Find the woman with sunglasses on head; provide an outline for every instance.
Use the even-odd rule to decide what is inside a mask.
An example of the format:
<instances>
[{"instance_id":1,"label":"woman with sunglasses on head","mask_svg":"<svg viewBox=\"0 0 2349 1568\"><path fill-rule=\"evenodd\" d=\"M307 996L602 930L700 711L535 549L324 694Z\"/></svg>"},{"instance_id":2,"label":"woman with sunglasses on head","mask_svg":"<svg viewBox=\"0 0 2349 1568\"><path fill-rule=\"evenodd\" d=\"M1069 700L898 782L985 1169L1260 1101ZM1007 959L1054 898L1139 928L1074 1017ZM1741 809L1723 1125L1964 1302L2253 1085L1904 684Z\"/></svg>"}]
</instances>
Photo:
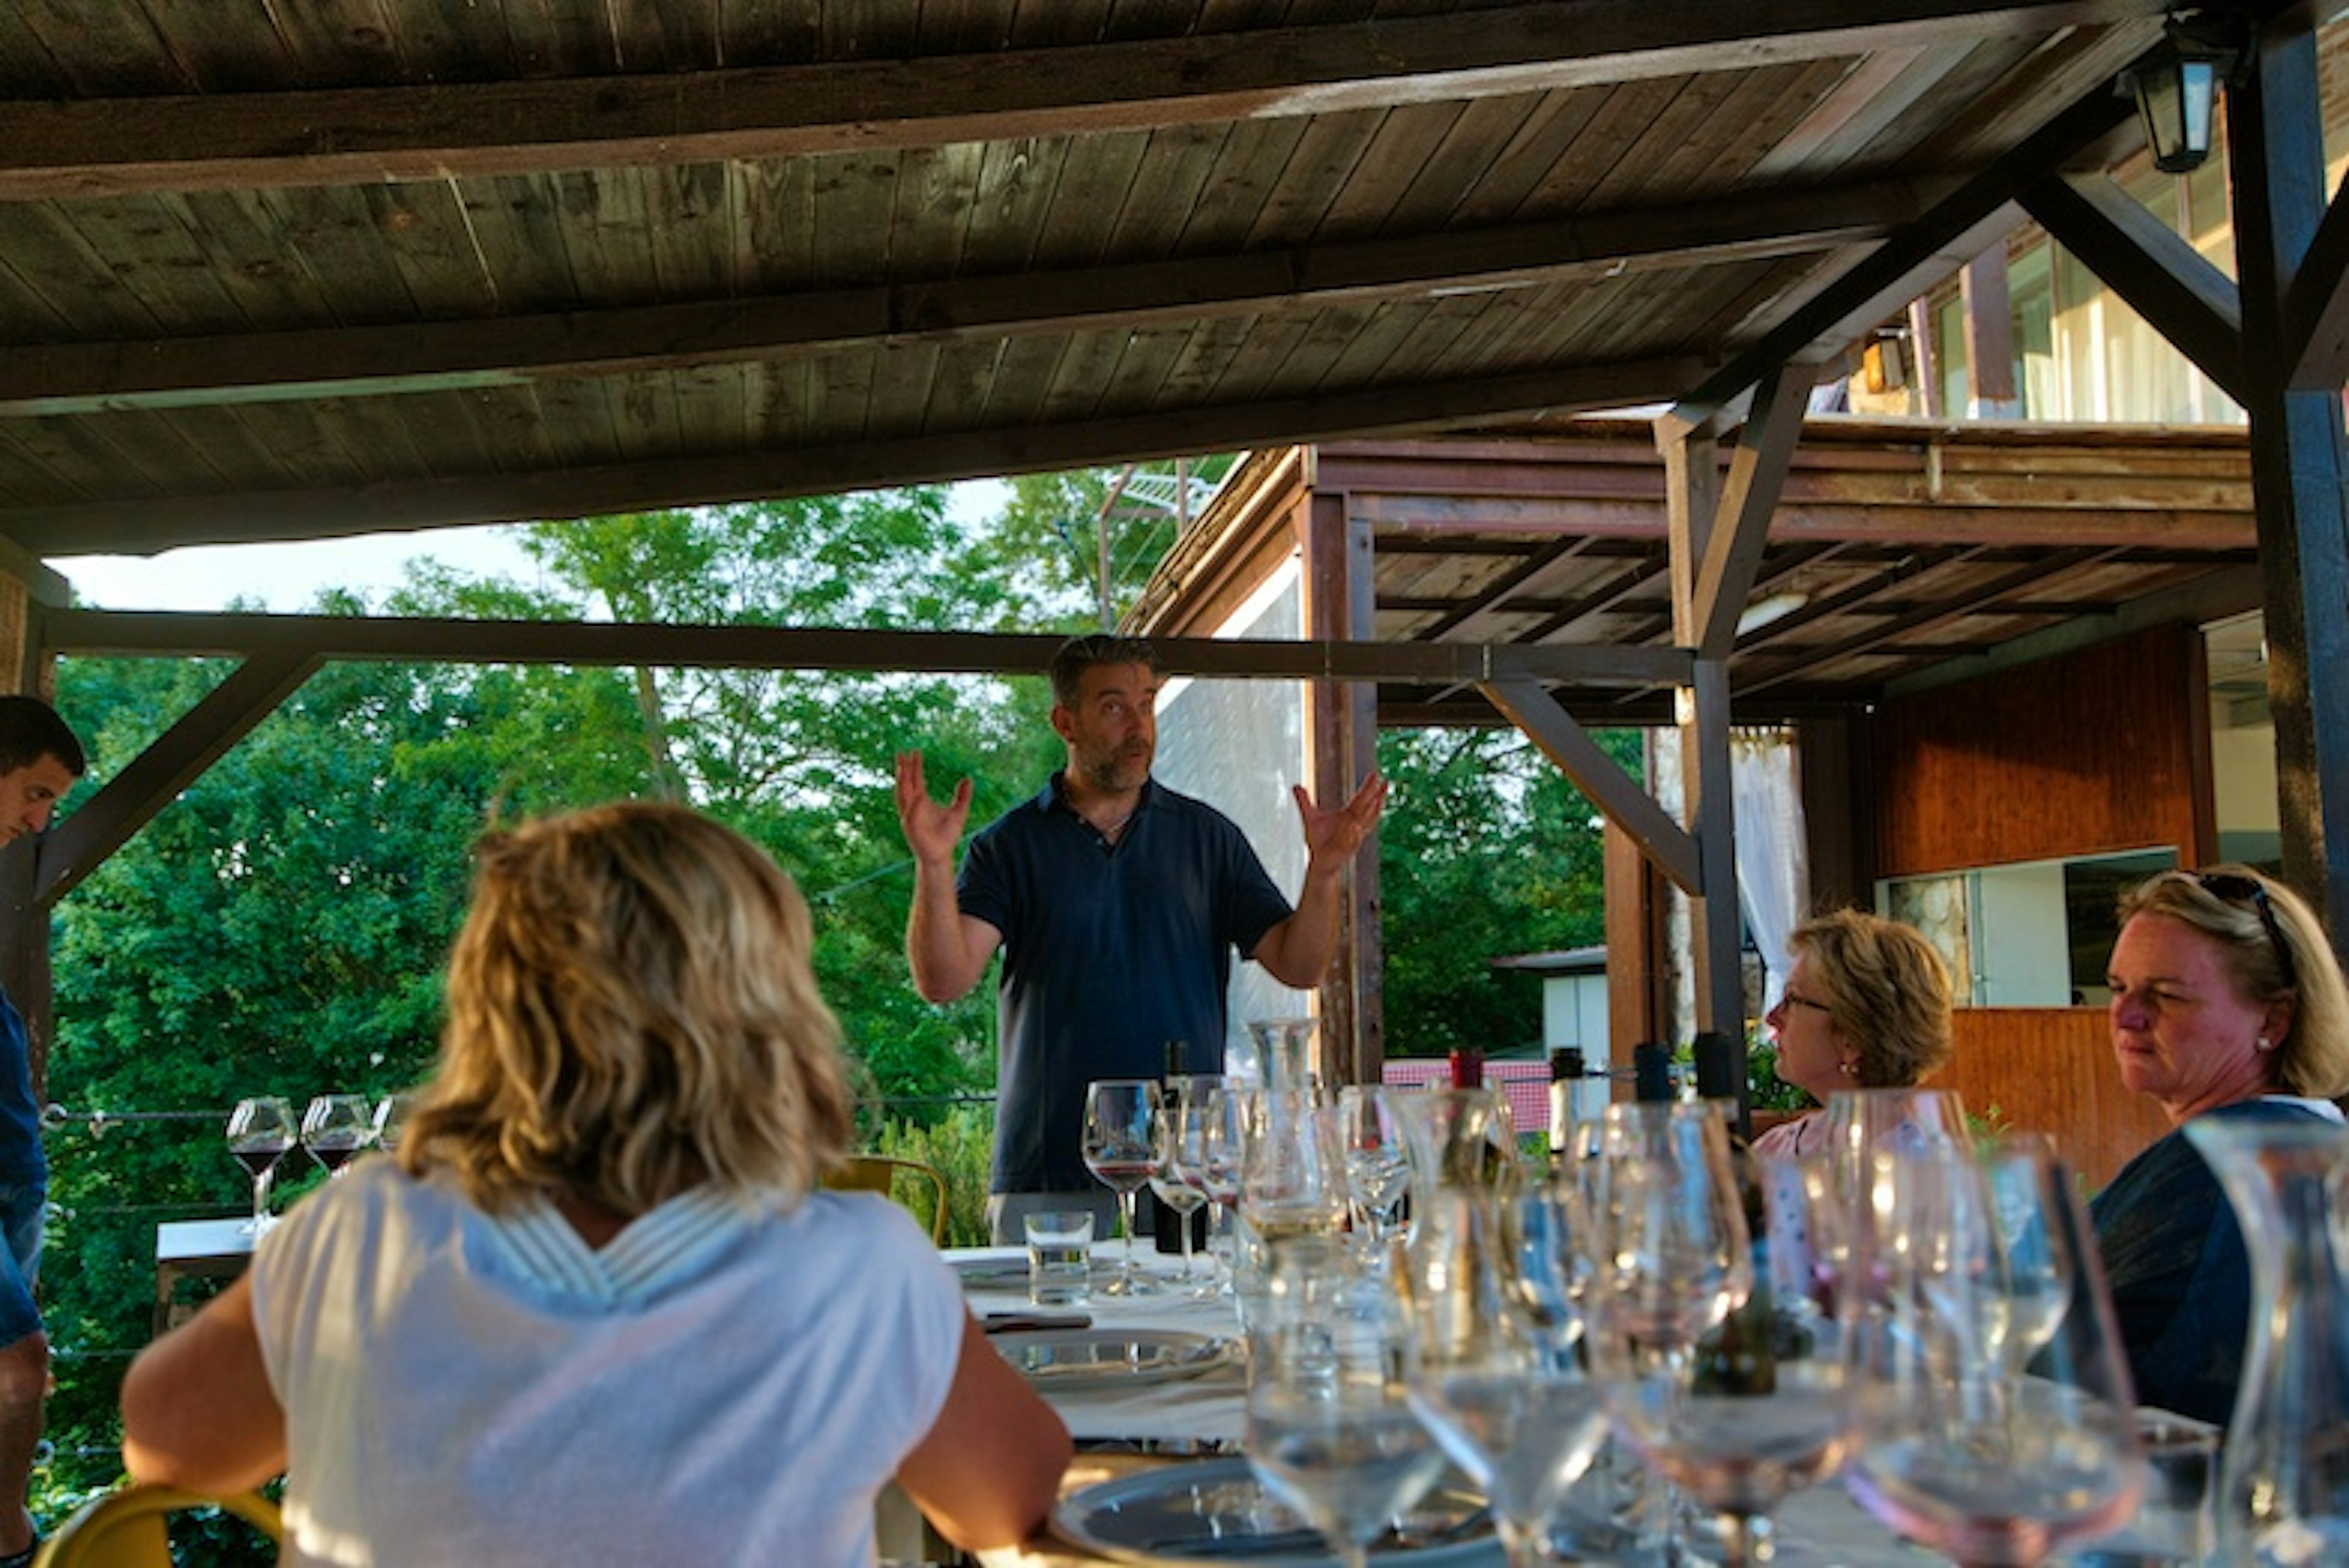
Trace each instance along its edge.
<instances>
[{"instance_id":1,"label":"woman with sunglasses on head","mask_svg":"<svg viewBox=\"0 0 2349 1568\"><path fill-rule=\"evenodd\" d=\"M2349 1093L2349 991L2315 914L2289 888L2242 866L2161 873L2122 898L2120 932L2108 963L2111 1038L2124 1085L2160 1105L2173 1129L2131 1161L2090 1205L2139 1400L2222 1425L2230 1417L2248 1334L2251 1289L2248 1258L2230 1203L2181 1129L2197 1116L2344 1119L2340 1103Z\"/></svg>"},{"instance_id":2,"label":"woman with sunglasses on head","mask_svg":"<svg viewBox=\"0 0 2349 1568\"><path fill-rule=\"evenodd\" d=\"M1945 1064L1952 1053L1951 984L1944 961L1922 934L1905 924L1856 909L1842 909L1808 920L1791 932L1788 944L1793 961L1783 991L1765 1018L1776 1053L1776 1075L1823 1103L1837 1090L1911 1087ZM1754 1147L1759 1155L1797 1157L1819 1152L1826 1137L1826 1116L1815 1110L1759 1135Z\"/></svg>"}]
</instances>

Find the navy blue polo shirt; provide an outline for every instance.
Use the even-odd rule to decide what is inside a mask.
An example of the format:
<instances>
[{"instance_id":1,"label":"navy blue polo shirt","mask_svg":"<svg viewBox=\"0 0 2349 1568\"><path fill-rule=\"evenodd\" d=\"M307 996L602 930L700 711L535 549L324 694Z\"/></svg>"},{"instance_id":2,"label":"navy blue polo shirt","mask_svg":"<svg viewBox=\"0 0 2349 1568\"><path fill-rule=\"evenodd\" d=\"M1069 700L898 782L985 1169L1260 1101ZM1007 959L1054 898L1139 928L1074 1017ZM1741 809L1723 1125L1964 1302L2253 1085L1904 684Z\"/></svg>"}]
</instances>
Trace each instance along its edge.
<instances>
[{"instance_id":1,"label":"navy blue polo shirt","mask_svg":"<svg viewBox=\"0 0 2349 1568\"><path fill-rule=\"evenodd\" d=\"M1087 1190L1098 1185L1081 1162L1081 1137L1087 1085L1097 1078L1161 1076L1166 1041L1185 1040L1190 1071L1220 1071L1232 956L1246 955L1292 910L1236 824L1206 804L1147 781L1119 842L1112 845L1062 800L1058 774L1039 795L1008 812L972 840L957 886L959 909L1001 932L999 1101L992 1187L999 1192Z\"/></svg>"}]
</instances>

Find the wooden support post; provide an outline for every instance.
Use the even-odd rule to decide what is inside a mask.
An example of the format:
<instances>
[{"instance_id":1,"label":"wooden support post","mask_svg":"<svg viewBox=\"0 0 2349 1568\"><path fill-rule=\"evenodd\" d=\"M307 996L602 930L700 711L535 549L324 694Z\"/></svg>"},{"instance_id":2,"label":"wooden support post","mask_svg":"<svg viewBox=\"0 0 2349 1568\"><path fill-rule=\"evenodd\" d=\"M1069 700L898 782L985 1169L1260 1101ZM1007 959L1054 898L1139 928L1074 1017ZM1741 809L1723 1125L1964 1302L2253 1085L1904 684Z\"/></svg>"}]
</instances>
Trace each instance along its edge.
<instances>
[{"instance_id":1,"label":"wooden support post","mask_svg":"<svg viewBox=\"0 0 2349 1568\"><path fill-rule=\"evenodd\" d=\"M1376 850L1368 847L1341 876L1338 948L1332 966L1319 989L1325 1054L1349 1083L1377 1083L1383 1067L1382 946L1378 921L1378 879ZM1303 634L1308 639L1369 639L1374 637L1374 583L1371 524L1351 515L1343 493L1315 493L1302 523L1305 563ZM1311 738L1307 788L1324 804L1344 800L1376 766L1376 687L1369 681L1319 681L1308 684L1308 732Z\"/></svg>"}]
</instances>

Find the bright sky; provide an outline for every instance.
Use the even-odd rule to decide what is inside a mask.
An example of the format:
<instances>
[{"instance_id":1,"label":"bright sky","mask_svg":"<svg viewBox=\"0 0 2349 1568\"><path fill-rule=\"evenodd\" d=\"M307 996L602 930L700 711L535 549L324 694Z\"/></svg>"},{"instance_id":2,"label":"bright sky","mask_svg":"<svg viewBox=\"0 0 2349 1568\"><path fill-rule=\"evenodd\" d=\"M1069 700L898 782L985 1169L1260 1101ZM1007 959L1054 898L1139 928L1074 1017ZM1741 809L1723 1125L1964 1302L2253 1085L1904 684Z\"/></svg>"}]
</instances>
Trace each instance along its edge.
<instances>
[{"instance_id":1,"label":"bright sky","mask_svg":"<svg viewBox=\"0 0 2349 1568\"><path fill-rule=\"evenodd\" d=\"M498 573L531 584L537 573L516 542L517 530L505 527L471 527L290 544L203 546L170 551L157 556L91 556L49 558L48 564L72 582L82 604L107 609L218 611L237 597L261 601L268 610L289 614L307 607L322 588L355 589L376 602L405 580L408 562L428 557L474 574ZM957 484L951 512L957 518L975 519L999 510L1009 492L999 481Z\"/></svg>"}]
</instances>

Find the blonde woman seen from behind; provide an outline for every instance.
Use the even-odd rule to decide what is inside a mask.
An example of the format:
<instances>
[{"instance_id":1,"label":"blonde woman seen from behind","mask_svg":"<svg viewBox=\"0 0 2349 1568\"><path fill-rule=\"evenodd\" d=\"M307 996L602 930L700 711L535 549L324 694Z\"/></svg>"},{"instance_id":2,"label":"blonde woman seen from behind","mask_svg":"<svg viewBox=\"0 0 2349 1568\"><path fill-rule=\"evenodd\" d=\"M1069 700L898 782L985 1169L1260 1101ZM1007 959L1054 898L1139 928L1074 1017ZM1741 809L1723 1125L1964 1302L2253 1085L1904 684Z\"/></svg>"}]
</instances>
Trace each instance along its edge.
<instances>
[{"instance_id":1,"label":"blonde woman seen from behind","mask_svg":"<svg viewBox=\"0 0 2349 1568\"><path fill-rule=\"evenodd\" d=\"M266 1234L245 1277L137 1360L123 1384L124 1460L135 1478L207 1490L247 1487L285 1469L290 1563L347 1565L584 1562L871 1564L875 1495L894 1478L950 1541L972 1549L1025 1539L1048 1512L1071 1449L1064 1427L986 1343L927 1237L885 1199L819 1189L850 1136L850 1104L834 1021L815 989L807 909L787 876L741 836L681 807L626 803L551 818L484 841L472 908L453 949L440 1066L394 1157L363 1159Z\"/></svg>"}]
</instances>

